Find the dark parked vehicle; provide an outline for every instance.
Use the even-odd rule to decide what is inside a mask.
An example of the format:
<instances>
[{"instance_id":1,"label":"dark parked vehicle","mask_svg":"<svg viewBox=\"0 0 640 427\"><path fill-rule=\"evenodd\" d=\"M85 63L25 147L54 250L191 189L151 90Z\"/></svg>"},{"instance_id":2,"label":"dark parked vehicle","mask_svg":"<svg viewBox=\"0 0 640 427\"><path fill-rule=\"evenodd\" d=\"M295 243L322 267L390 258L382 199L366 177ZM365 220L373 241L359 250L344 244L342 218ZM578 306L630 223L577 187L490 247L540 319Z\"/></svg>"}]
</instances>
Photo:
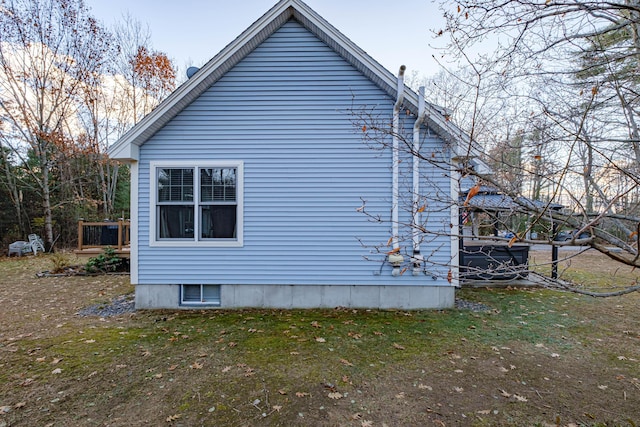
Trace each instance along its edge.
<instances>
[{"instance_id":1,"label":"dark parked vehicle","mask_svg":"<svg viewBox=\"0 0 640 427\"><path fill-rule=\"evenodd\" d=\"M575 239L583 239L590 238L591 234L590 233L585 231L576 236L576 233L580 230L570 230L568 231L562 231L560 232L555 236L553 240L562 242L572 240L575 235Z\"/></svg>"}]
</instances>

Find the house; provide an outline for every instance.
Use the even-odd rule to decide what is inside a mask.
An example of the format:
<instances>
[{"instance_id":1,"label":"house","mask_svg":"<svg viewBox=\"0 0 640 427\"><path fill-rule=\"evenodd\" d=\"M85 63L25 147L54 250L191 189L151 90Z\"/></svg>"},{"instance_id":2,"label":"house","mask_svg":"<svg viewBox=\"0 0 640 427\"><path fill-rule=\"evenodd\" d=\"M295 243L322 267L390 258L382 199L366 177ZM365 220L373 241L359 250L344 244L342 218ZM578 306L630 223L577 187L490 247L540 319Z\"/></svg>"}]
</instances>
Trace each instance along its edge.
<instances>
[{"instance_id":1,"label":"house","mask_svg":"<svg viewBox=\"0 0 640 427\"><path fill-rule=\"evenodd\" d=\"M131 279L136 288L137 308L267 307L290 308L321 307L444 308L453 306L458 274L458 209L450 200L458 200L458 174L454 163L464 150L464 136L438 108L426 103L399 78L390 73L300 0L281 0L108 149L111 158L131 163ZM363 114L389 127L388 135L382 135L384 149L365 143L366 127L356 123ZM411 158L399 146L410 140L425 159Z\"/></svg>"}]
</instances>

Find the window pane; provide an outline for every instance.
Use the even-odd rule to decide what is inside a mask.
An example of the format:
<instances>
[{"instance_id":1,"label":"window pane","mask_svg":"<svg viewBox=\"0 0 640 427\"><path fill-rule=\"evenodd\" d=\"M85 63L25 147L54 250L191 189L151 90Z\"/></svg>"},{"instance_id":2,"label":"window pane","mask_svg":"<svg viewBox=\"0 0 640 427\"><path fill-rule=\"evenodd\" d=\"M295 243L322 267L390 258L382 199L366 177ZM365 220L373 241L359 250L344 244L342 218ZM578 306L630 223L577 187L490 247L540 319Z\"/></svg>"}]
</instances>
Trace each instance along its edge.
<instances>
[{"instance_id":1,"label":"window pane","mask_svg":"<svg viewBox=\"0 0 640 427\"><path fill-rule=\"evenodd\" d=\"M162 168L158 170L158 202L177 201L193 201L193 169L189 168L182 169L172 168Z\"/></svg>"},{"instance_id":2,"label":"window pane","mask_svg":"<svg viewBox=\"0 0 640 427\"><path fill-rule=\"evenodd\" d=\"M194 210L193 206L177 205L160 205L158 215L158 234L159 238L194 238Z\"/></svg>"},{"instance_id":3,"label":"window pane","mask_svg":"<svg viewBox=\"0 0 640 427\"><path fill-rule=\"evenodd\" d=\"M204 302L215 303L220 304L220 285L202 285L202 301Z\"/></svg>"},{"instance_id":4,"label":"window pane","mask_svg":"<svg viewBox=\"0 0 640 427\"><path fill-rule=\"evenodd\" d=\"M182 302L201 302L200 285L182 285Z\"/></svg>"},{"instance_id":5,"label":"window pane","mask_svg":"<svg viewBox=\"0 0 640 427\"><path fill-rule=\"evenodd\" d=\"M237 210L235 205L209 205L201 207L201 238L236 238L236 212Z\"/></svg>"},{"instance_id":6,"label":"window pane","mask_svg":"<svg viewBox=\"0 0 640 427\"><path fill-rule=\"evenodd\" d=\"M236 192L237 168L201 168L200 173L201 202L224 201L236 201Z\"/></svg>"}]
</instances>

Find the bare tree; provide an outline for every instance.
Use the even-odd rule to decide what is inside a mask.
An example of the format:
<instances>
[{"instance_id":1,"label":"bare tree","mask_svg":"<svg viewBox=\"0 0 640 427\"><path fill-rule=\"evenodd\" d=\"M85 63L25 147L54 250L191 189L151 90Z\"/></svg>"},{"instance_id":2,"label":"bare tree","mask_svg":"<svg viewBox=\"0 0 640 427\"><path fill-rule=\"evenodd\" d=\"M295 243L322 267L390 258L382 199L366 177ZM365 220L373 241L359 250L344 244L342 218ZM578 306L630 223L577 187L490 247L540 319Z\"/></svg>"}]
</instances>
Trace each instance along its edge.
<instances>
[{"instance_id":1,"label":"bare tree","mask_svg":"<svg viewBox=\"0 0 640 427\"><path fill-rule=\"evenodd\" d=\"M532 144L533 154L528 166L524 165L533 198L544 198L539 189L545 179L549 187L548 195L573 209L573 215L551 214L570 227L591 232L592 236L587 243L618 261L635 266L639 266L635 231L638 227L634 213L638 208L625 203L624 210L619 202L622 197L628 202L637 191L638 178L637 167L629 167L629 158L637 165L640 159L637 119L640 101L636 76L640 62L640 41L637 34L640 21L640 7L636 0L605 2L568 0L560 2L542 2L460 1L455 4L442 3L448 25L441 34L449 39L448 48L464 61L470 58L470 52L480 44L490 48L491 54L474 58L476 69L482 69L484 80L500 79L505 82L500 100L510 97L507 103L523 105L531 112L518 120ZM535 151L536 147L553 153L555 164L544 170L539 170L537 162L545 159L544 153ZM620 193L609 185L613 173L628 186ZM486 142L487 138L475 127L464 126L475 141ZM501 186L515 197L523 193ZM474 115L473 121L486 120L486 116ZM622 247L624 252L610 251L611 246ZM481 177L499 185L493 177ZM486 94L486 88L479 88L479 94ZM544 127L534 125L545 122Z\"/></svg>"},{"instance_id":2,"label":"bare tree","mask_svg":"<svg viewBox=\"0 0 640 427\"><path fill-rule=\"evenodd\" d=\"M114 81L117 87L117 96L122 105L120 110L124 114L119 121L128 127L130 122L134 124L150 111L175 88L176 80L176 71L171 61L164 53L154 50L151 46L151 37L149 29L130 15L126 15L120 23L113 29L117 50L114 63L114 70L117 77Z\"/></svg>"},{"instance_id":3,"label":"bare tree","mask_svg":"<svg viewBox=\"0 0 640 427\"><path fill-rule=\"evenodd\" d=\"M90 15L81 0L14 0L3 3L0 13L0 109L3 123L10 129L11 138L7 143L13 152L22 157L25 165L27 152L31 152L38 162L29 171L38 186L42 201L45 241L48 248L52 247L54 240L53 226L52 173L57 157L70 144L71 134L77 125L74 118L77 108L77 99L81 94L89 77L96 73L102 62L103 31Z\"/></svg>"}]
</instances>

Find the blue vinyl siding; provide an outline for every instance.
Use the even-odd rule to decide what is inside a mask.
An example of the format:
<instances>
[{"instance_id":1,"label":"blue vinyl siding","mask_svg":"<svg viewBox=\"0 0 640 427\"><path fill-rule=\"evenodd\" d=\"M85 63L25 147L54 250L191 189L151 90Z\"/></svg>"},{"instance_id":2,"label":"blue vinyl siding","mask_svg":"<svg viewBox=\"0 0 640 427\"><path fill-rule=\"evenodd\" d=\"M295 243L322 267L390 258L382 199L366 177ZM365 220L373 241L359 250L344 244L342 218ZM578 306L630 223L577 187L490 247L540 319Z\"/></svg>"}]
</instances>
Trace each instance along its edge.
<instances>
[{"instance_id":1,"label":"blue vinyl siding","mask_svg":"<svg viewBox=\"0 0 640 427\"><path fill-rule=\"evenodd\" d=\"M391 269L386 263L379 274L384 254L375 250L390 239L391 155L389 150L379 151L368 148L352 122L351 108L372 108L390 123L393 100L331 49L295 21L289 21L151 138L141 147L139 173L139 284L377 284L410 283L431 285L446 282L447 262L451 254L448 233L449 210L433 201L427 227L435 232L423 246L423 255L438 249L433 258L439 266L429 267L442 278L436 282L426 275L414 277L409 273L397 278L391 276ZM193 161L235 160L244 162L244 246L235 248L191 247L149 247L149 216L155 209L149 202L151 161ZM449 177L441 171L424 170L425 183L449 195ZM423 149L442 150L443 142L425 133ZM362 203L366 199L366 211L383 219L384 223L376 223L358 210ZM410 189L411 173L409 169L400 181ZM403 251L411 252L411 237L403 243ZM401 221L407 221L410 215L401 208Z\"/></svg>"}]
</instances>

